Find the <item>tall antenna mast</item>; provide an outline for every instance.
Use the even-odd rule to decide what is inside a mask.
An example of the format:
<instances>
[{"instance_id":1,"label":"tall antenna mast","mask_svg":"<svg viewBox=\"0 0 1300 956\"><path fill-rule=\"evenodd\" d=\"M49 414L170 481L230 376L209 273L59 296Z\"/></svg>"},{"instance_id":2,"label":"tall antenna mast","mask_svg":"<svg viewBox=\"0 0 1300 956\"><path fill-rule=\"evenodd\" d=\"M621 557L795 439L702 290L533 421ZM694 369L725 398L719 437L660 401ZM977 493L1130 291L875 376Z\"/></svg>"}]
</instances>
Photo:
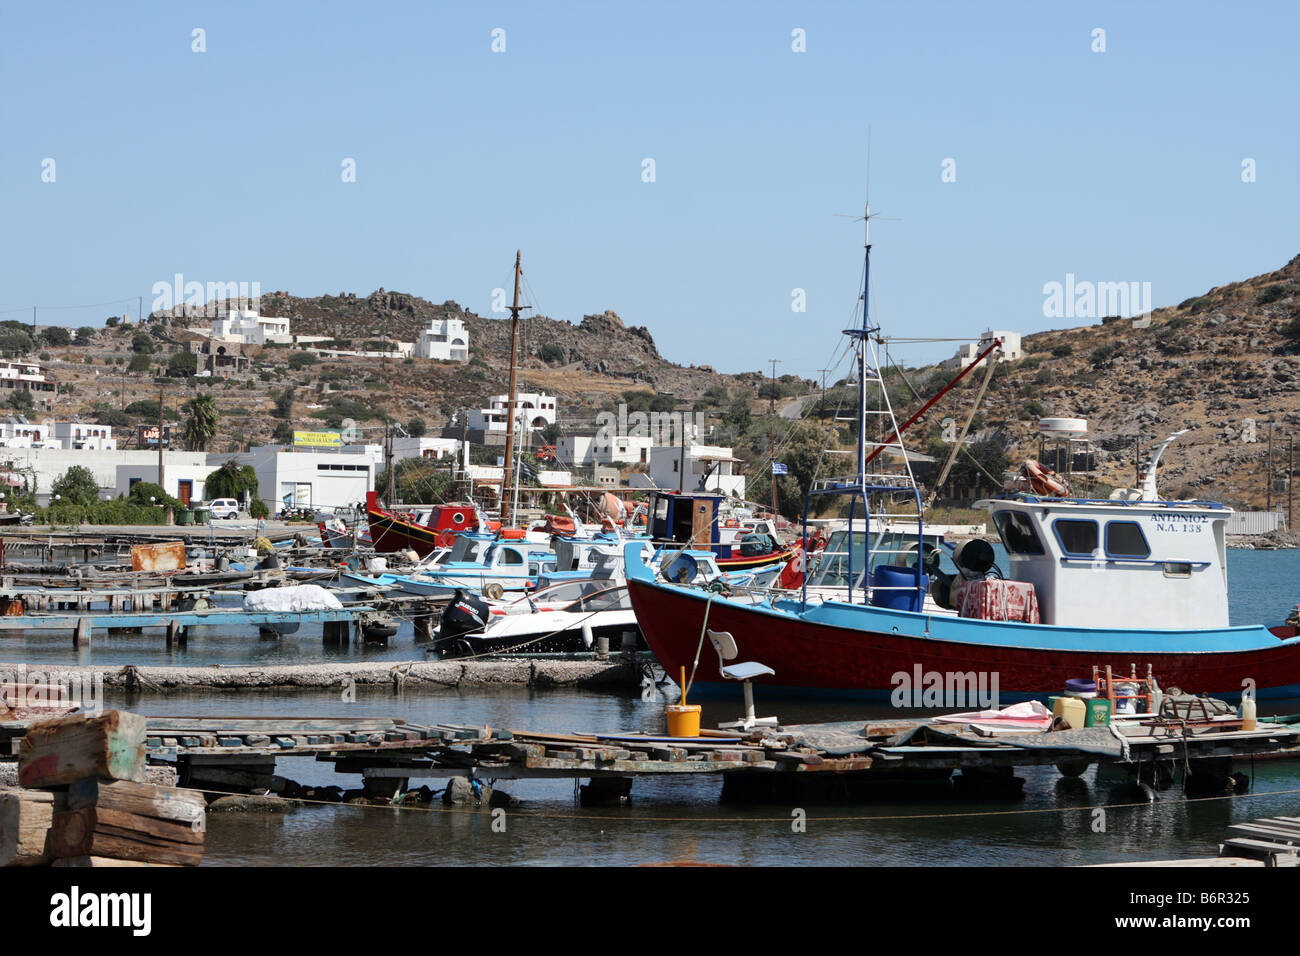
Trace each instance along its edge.
<instances>
[{"instance_id":1,"label":"tall antenna mast","mask_svg":"<svg viewBox=\"0 0 1300 956\"><path fill-rule=\"evenodd\" d=\"M511 307L511 344L507 428L507 444L500 501L501 521L503 526L508 525L511 514L510 489L514 448L514 425L516 398L517 348L519 314L522 308L519 303L521 272L521 252L517 250L515 269L513 303Z\"/></svg>"}]
</instances>

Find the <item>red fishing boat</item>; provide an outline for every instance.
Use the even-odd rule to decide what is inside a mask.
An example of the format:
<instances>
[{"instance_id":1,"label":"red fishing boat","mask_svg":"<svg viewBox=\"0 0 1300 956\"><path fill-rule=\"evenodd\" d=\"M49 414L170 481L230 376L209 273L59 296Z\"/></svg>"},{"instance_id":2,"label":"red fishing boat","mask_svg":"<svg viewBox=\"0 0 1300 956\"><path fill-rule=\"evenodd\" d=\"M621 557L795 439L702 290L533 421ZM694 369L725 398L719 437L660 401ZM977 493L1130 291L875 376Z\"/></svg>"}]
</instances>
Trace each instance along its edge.
<instances>
[{"instance_id":1,"label":"red fishing boat","mask_svg":"<svg viewBox=\"0 0 1300 956\"><path fill-rule=\"evenodd\" d=\"M442 547L450 546L459 532L480 530L481 518L474 503L458 503L406 507L401 509L386 509L379 505L377 491L368 491L366 499L366 508L370 532L375 552L384 553L412 550L423 557Z\"/></svg>"}]
</instances>

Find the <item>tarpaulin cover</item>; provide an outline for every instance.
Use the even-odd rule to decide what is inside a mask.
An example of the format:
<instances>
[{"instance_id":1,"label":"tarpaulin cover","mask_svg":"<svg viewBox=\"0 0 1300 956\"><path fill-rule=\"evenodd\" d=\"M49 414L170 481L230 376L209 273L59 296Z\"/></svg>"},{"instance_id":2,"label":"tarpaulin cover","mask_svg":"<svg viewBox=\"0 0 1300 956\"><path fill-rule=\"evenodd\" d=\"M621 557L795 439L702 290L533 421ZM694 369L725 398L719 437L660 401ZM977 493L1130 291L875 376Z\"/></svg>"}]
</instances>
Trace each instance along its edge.
<instances>
[{"instance_id":1,"label":"tarpaulin cover","mask_svg":"<svg viewBox=\"0 0 1300 956\"><path fill-rule=\"evenodd\" d=\"M291 612L340 609L344 606L334 594L318 585L312 584L270 588L249 592L244 599L244 610L259 612Z\"/></svg>"}]
</instances>

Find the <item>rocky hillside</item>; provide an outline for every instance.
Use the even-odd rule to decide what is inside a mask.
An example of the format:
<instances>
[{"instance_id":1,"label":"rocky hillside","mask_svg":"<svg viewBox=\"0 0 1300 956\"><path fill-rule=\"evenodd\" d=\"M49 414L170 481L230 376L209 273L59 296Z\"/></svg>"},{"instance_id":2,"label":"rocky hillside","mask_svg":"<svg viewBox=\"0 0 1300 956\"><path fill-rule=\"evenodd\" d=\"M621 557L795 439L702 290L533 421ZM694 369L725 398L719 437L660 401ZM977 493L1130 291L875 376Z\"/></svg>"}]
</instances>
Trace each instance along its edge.
<instances>
[{"instance_id":1,"label":"rocky hillside","mask_svg":"<svg viewBox=\"0 0 1300 956\"><path fill-rule=\"evenodd\" d=\"M1212 289L1175 306L1154 310L1147 328L1117 317L1093 326L1034 334L1024 339L1025 358L1000 367L984 404L985 434L1002 437L1014 462L1036 453L1036 420L1043 415L1087 418L1100 452L1102 480L1117 487L1135 484L1134 442L1146 449L1176 430L1191 430L1167 451L1161 463L1161 492L1168 497L1207 497L1237 505L1265 506L1269 422L1273 430L1274 505L1286 498L1287 441L1300 431L1300 259L1299 255L1280 270ZM949 408L973 398L973 384Z\"/></svg>"},{"instance_id":2,"label":"rocky hillside","mask_svg":"<svg viewBox=\"0 0 1300 956\"><path fill-rule=\"evenodd\" d=\"M250 372L231 379L167 380L178 405L195 388L212 391L223 414L216 449L267 441L280 421L271 415L275 399L293 386L292 424L297 428L327 427L342 415L377 424L385 416L403 423L419 417L433 434L462 409L483 407L489 397L508 388L510 320L480 316L449 300L439 305L409 294L380 289L364 297L353 294L305 298L278 291L261 297L262 314L291 317L295 334L328 336L359 349L377 341L416 341L430 319L450 316L463 319L470 333L471 357L469 363L353 356L294 365L295 350L285 347L244 347L251 360ZM707 394L752 400L763 380L761 372L721 375L707 365L681 367L662 358L647 327L627 327L615 312L607 311L570 322L542 316L521 319L519 390L542 390L558 396L562 423L569 431L594 426L596 411L613 407L628 390L652 393L667 406L689 411ZM43 353L52 373L73 389L38 406L36 413L130 424L121 414L139 401L157 399L157 381L170 357L196 336L186 328L206 326L208 319L187 314L179 307L171 313L157 313L139 327L114 324L65 347L51 346ZM133 340L142 331L152 339L151 366L131 372L127 367L137 355ZM215 307L237 306L232 300Z\"/></svg>"}]
</instances>

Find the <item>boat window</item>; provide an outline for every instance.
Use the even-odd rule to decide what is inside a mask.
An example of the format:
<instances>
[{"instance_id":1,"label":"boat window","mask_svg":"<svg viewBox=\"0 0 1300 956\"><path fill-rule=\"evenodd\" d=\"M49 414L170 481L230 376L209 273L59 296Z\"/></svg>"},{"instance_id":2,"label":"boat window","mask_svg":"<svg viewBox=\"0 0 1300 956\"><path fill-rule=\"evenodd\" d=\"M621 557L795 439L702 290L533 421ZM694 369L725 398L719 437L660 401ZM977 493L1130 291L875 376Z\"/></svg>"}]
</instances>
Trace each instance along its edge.
<instances>
[{"instance_id":1,"label":"boat window","mask_svg":"<svg viewBox=\"0 0 1300 956\"><path fill-rule=\"evenodd\" d=\"M1110 556L1145 558L1150 555L1150 549L1139 523L1131 521L1110 521L1106 527L1106 551Z\"/></svg>"},{"instance_id":2,"label":"boat window","mask_svg":"<svg viewBox=\"0 0 1300 956\"><path fill-rule=\"evenodd\" d=\"M994 513L993 519L1003 543L1009 554L1020 554L1039 555L1044 554L1043 546L1028 516L1018 511L1000 511Z\"/></svg>"},{"instance_id":3,"label":"boat window","mask_svg":"<svg viewBox=\"0 0 1300 956\"><path fill-rule=\"evenodd\" d=\"M1072 519L1058 519L1052 522L1053 529L1064 553L1068 555L1077 555L1092 556L1098 547L1099 531L1097 522L1092 520Z\"/></svg>"},{"instance_id":4,"label":"boat window","mask_svg":"<svg viewBox=\"0 0 1300 956\"><path fill-rule=\"evenodd\" d=\"M503 565L522 565L524 561L523 555L519 552L511 548L502 549L499 563Z\"/></svg>"}]
</instances>

